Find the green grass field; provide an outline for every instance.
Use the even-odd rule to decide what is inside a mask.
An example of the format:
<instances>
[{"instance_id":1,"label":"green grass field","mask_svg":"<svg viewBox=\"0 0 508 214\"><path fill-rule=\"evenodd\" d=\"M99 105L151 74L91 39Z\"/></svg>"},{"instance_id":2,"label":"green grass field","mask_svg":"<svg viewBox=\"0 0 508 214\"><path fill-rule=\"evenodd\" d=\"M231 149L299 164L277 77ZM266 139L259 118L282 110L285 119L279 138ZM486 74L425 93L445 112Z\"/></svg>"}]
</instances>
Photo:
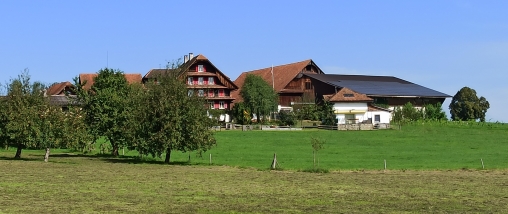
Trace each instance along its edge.
<instances>
[{"instance_id":1,"label":"green grass field","mask_svg":"<svg viewBox=\"0 0 508 214\"><path fill-rule=\"evenodd\" d=\"M189 154L175 152L172 156L173 165L164 165L160 159L145 158L140 160L135 151L126 151L125 156L114 158L107 155L83 155L65 150L53 150L49 163L43 162L43 151L25 150L21 160L12 160L15 150L0 150L0 213L486 213L504 213L508 208L508 191L506 177L508 173L508 125L438 125L404 125L401 130L359 131L324 131L320 130L302 131L223 131L215 133L219 145L198 158L195 153L189 153L192 161L188 162ZM325 148L319 153L320 167L332 170L324 174L297 172L312 168L312 156L311 137L318 137L326 141ZM283 171L267 171L272 160L274 151ZM482 170L480 159L484 160L486 170ZM388 170L382 170L386 158ZM211 152L213 165L208 165Z\"/></svg>"},{"instance_id":2,"label":"green grass field","mask_svg":"<svg viewBox=\"0 0 508 214\"><path fill-rule=\"evenodd\" d=\"M275 152L280 166L284 169L293 170L302 170L314 167L310 137L320 138L326 141L325 148L318 152L319 167L334 170L382 169L386 160L388 169L482 169L481 159L486 169L495 169L508 168L508 125L501 124L485 125L457 125L421 124L403 126L401 130L355 131L333 131L321 130L299 131L222 131L216 133L217 146L199 157L195 153L185 154L178 152L173 153L172 160L182 162L188 161L190 155L191 163L198 164L209 164L209 158L212 153L212 164L242 167L253 167L259 169L267 169L270 165ZM127 152L127 155L137 156L137 152Z\"/></svg>"}]
</instances>

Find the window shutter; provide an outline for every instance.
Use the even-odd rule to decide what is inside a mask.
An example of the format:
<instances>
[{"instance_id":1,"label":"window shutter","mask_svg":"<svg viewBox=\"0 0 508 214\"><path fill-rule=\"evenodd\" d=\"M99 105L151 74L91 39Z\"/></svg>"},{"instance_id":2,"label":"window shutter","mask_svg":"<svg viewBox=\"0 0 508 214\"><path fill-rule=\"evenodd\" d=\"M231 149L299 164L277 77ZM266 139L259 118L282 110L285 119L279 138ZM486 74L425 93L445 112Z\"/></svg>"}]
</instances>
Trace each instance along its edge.
<instances>
[{"instance_id":1,"label":"window shutter","mask_svg":"<svg viewBox=\"0 0 508 214\"><path fill-rule=\"evenodd\" d=\"M198 65L195 65L195 71L198 72Z\"/></svg>"},{"instance_id":2,"label":"window shutter","mask_svg":"<svg viewBox=\"0 0 508 214\"><path fill-rule=\"evenodd\" d=\"M197 85L198 83L198 77L194 77L193 79L194 81L194 85Z\"/></svg>"},{"instance_id":3,"label":"window shutter","mask_svg":"<svg viewBox=\"0 0 508 214\"><path fill-rule=\"evenodd\" d=\"M215 101L214 104L215 109L219 109L219 102L217 101Z\"/></svg>"},{"instance_id":4,"label":"window shutter","mask_svg":"<svg viewBox=\"0 0 508 214\"><path fill-rule=\"evenodd\" d=\"M224 108L227 109L228 109L228 103L226 101L224 104Z\"/></svg>"}]
</instances>

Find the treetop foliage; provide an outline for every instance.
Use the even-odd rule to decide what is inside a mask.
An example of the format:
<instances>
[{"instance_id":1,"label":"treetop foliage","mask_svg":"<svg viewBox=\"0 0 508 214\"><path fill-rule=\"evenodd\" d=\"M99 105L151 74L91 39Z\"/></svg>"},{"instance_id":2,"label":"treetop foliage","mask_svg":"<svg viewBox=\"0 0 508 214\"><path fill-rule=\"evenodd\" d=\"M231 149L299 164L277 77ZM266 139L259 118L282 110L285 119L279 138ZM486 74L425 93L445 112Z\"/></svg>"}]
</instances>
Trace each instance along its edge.
<instances>
[{"instance_id":1,"label":"treetop foliage","mask_svg":"<svg viewBox=\"0 0 508 214\"><path fill-rule=\"evenodd\" d=\"M245 107L251 115L256 115L258 123L262 123L262 118L268 116L272 113L277 111L278 99L278 95L270 85L259 76L251 74L248 74L245 80L245 82L240 92L241 95L244 100L244 105Z\"/></svg>"},{"instance_id":2,"label":"treetop foliage","mask_svg":"<svg viewBox=\"0 0 508 214\"><path fill-rule=\"evenodd\" d=\"M459 120L463 121L472 120L480 120L481 122L485 122L485 116L487 111L490 107L489 102L482 95L479 99L475 90L468 87L464 87L458 91L453 98L449 106L451 116L453 120Z\"/></svg>"}]
</instances>

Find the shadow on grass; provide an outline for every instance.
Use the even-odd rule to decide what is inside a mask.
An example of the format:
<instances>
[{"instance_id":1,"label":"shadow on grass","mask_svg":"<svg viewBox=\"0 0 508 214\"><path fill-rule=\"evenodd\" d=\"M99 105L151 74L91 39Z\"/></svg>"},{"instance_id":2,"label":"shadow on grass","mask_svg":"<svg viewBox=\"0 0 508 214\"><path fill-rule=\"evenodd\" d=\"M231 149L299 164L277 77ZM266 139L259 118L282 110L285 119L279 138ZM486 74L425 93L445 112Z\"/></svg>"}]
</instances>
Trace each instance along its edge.
<instances>
[{"instance_id":1,"label":"shadow on grass","mask_svg":"<svg viewBox=\"0 0 508 214\"><path fill-rule=\"evenodd\" d=\"M114 157L110 156L110 158L106 158L100 159L106 162L113 163L135 164L147 164L166 165L197 165L195 164L183 161L175 161L168 163L164 163L164 161L156 160L148 160L137 157L131 157L129 156L125 157L119 156L121 157Z\"/></svg>"},{"instance_id":2,"label":"shadow on grass","mask_svg":"<svg viewBox=\"0 0 508 214\"><path fill-rule=\"evenodd\" d=\"M145 164L168 165L178 165L182 166L189 165L210 165L208 164L195 163L184 161L173 161L168 164L161 160L152 159L146 158L142 158L135 156L123 156L121 155L116 157L110 154L90 154L68 153L57 153L53 154L50 154L50 159L53 160L60 158L82 158L95 159L106 162L111 163L136 164ZM19 158L0 156L0 160L21 161L40 161L44 159L45 154L39 153L41 154L24 154L25 157Z\"/></svg>"},{"instance_id":3,"label":"shadow on grass","mask_svg":"<svg viewBox=\"0 0 508 214\"><path fill-rule=\"evenodd\" d=\"M8 157L0 156L0 160L18 161L40 161L40 159L28 158L22 158L24 157L20 158Z\"/></svg>"}]
</instances>

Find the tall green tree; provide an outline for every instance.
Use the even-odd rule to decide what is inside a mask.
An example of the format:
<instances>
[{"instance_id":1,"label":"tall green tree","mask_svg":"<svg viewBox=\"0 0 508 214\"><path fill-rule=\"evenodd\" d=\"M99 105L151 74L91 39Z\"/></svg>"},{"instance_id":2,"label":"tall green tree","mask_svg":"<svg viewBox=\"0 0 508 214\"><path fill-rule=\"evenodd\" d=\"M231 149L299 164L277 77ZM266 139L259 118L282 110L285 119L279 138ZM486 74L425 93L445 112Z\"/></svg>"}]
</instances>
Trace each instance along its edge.
<instances>
[{"instance_id":1,"label":"tall green tree","mask_svg":"<svg viewBox=\"0 0 508 214\"><path fill-rule=\"evenodd\" d=\"M468 87L464 87L458 91L453 98L449 106L450 111L452 120L463 120L461 121L469 120L479 120L484 123L486 113L490 106L489 102L483 96L478 98L476 91Z\"/></svg>"},{"instance_id":2,"label":"tall green tree","mask_svg":"<svg viewBox=\"0 0 508 214\"><path fill-rule=\"evenodd\" d=\"M129 133L132 131L130 120L134 106L130 106L131 87L126 80L122 71L108 68L100 69L96 78L94 78L94 82L90 89L85 91L84 86L92 83L80 83L76 77L74 80L77 89L78 101L83 104L82 108L85 113L85 123L87 124L89 133L96 139L100 137L104 137L110 142L113 156L118 156L119 148L127 145Z\"/></svg>"},{"instance_id":3,"label":"tall green tree","mask_svg":"<svg viewBox=\"0 0 508 214\"><path fill-rule=\"evenodd\" d=\"M17 148L15 158L21 158L22 149L27 148L39 148L44 146L42 139L44 132L42 124L42 116L46 111L49 105L49 101L44 95L45 85L39 82L31 82L30 76L27 69L16 78L10 81L7 87L7 96L3 98L2 105L0 112L0 119L3 127L0 134L3 135L1 142L6 146L11 145Z\"/></svg>"},{"instance_id":4,"label":"tall green tree","mask_svg":"<svg viewBox=\"0 0 508 214\"><path fill-rule=\"evenodd\" d=\"M232 117L237 121L235 122L243 125L248 124L252 123L251 122L251 117L249 113L248 114L249 109L246 107L244 102L239 102L234 105L231 111Z\"/></svg>"},{"instance_id":5,"label":"tall green tree","mask_svg":"<svg viewBox=\"0 0 508 214\"><path fill-rule=\"evenodd\" d=\"M327 101L323 101L318 107L318 112L320 120L321 118L322 124L323 125L331 125L329 126L337 125L337 121L336 116L334 113L333 107L333 103Z\"/></svg>"},{"instance_id":6,"label":"tall green tree","mask_svg":"<svg viewBox=\"0 0 508 214\"><path fill-rule=\"evenodd\" d=\"M240 92L241 95L244 100L245 106L249 111L252 115L255 114L257 118L257 123L262 123L263 117L267 117L272 113L276 111L278 102L278 95L270 85L259 76L251 74L248 74L246 78L243 86Z\"/></svg>"},{"instance_id":7,"label":"tall green tree","mask_svg":"<svg viewBox=\"0 0 508 214\"><path fill-rule=\"evenodd\" d=\"M165 163L169 163L172 151L197 151L202 152L212 148L217 143L210 128L214 122L207 116L207 106L203 97L198 97L197 93L189 93L185 83L186 77L181 75L185 69L177 64L169 65L166 72L157 77L157 82L148 82L144 85L146 89L133 100L137 100L135 118L136 124L136 133L131 147L143 154L149 154L153 156L160 157L165 154Z\"/></svg>"}]
</instances>

